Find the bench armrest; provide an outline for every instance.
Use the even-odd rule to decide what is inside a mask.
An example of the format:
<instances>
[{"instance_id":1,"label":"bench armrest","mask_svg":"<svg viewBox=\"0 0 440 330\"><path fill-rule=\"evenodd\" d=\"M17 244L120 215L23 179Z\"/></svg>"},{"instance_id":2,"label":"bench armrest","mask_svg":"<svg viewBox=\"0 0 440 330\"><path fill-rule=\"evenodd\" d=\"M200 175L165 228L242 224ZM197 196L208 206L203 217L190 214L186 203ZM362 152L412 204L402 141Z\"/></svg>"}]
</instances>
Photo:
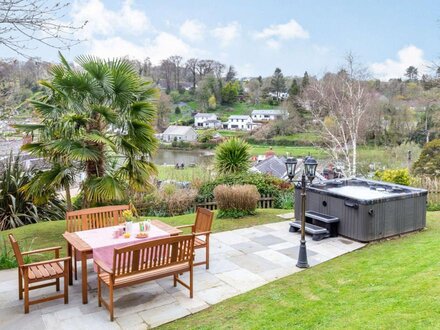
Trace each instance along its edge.
<instances>
[{"instance_id":1,"label":"bench armrest","mask_svg":"<svg viewBox=\"0 0 440 330\"><path fill-rule=\"evenodd\" d=\"M194 236L201 236L206 235L206 236L210 234L212 232L210 231L204 231L206 232L201 232L193 233Z\"/></svg>"},{"instance_id":2,"label":"bench armrest","mask_svg":"<svg viewBox=\"0 0 440 330\"><path fill-rule=\"evenodd\" d=\"M94 262L97 266L99 268L105 272L111 275L113 275L113 270L112 270L105 264L101 260L97 259L99 260L94 260Z\"/></svg>"},{"instance_id":3,"label":"bench armrest","mask_svg":"<svg viewBox=\"0 0 440 330\"><path fill-rule=\"evenodd\" d=\"M27 255L41 253L52 251L60 250L61 248L61 246L57 246L55 247L51 247L39 249L30 251L22 252L22 255Z\"/></svg>"},{"instance_id":4,"label":"bench armrest","mask_svg":"<svg viewBox=\"0 0 440 330\"><path fill-rule=\"evenodd\" d=\"M70 260L72 258L68 257L62 257L64 258L60 258L49 260L38 262L31 263L22 265L21 267L24 268L28 268L30 267L43 265L52 263L65 262Z\"/></svg>"},{"instance_id":5,"label":"bench armrest","mask_svg":"<svg viewBox=\"0 0 440 330\"><path fill-rule=\"evenodd\" d=\"M188 228L192 227L191 228L195 225L191 224L189 225L183 225L174 227L177 229Z\"/></svg>"}]
</instances>

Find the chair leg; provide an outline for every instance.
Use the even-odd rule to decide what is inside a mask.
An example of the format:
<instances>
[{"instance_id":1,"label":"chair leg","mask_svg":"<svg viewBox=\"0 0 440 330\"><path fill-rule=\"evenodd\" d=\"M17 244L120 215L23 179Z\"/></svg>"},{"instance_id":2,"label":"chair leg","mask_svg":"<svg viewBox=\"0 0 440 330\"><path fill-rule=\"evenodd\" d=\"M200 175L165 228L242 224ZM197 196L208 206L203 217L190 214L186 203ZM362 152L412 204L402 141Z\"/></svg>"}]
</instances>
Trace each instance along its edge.
<instances>
[{"instance_id":1,"label":"chair leg","mask_svg":"<svg viewBox=\"0 0 440 330\"><path fill-rule=\"evenodd\" d=\"M65 271L64 278L64 304L68 304L69 298L68 290L69 284L69 275L67 271Z\"/></svg>"},{"instance_id":2,"label":"chair leg","mask_svg":"<svg viewBox=\"0 0 440 330\"><path fill-rule=\"evenodd\" d=\"M58 277L56 280L56 291L59 292L60 290L60 280Z\"/></svg>"},{"instance_id":3,"label":"chair leg","mask_svg":"<svg viewBox=\"0 0 440 330\"><path fill-rule=\"evenodd\" d=\"M18 269L18 280L19 296L19 300L22 300L23 298L23 281L21 273L21 269L19 267Z\"/></svg>"},{"instance_id":4,"label":"chair leg","mask_svg":"<svg viewBox=\"0 0 440 330\"><path fill-rule=\"evenodd\" d=\"M74 263L74 268L75 280L79 280L78 279L77 264L76 251L77 250L73 249Z\"/></svg>"},{"instance_id":5,"label":"chair leg","mask_svg":"<svg viewBox=\"0 0 440 330\"><path fill-rule=\"evenodd\" d=\"M113 323L114 319L114 313L113 290L113 286L114 285L110 284L109 289L109 305L110 319Z\"/></svg>"},{"instance_id":6,"label":"chair leg","mask_svg":"<svg viewBox=\"0 0 440 330\"><path fill-rule=\"evenodd\" d=\"M24 312L25 314L29 313L29 284L28 279L25 275L24 278Z\"/></svg>"},{"instance_id":7,"label":"chair leg","mask_svg":"<svg viewBox=\"0 0 440 330\"><path fill-rule=\"evenodd\" d=\"M177 285L177 280L178 276L179 275L175 274L173 276L173 286L176 287Z\"/></svg>"},{"instance_id":8,"label":"chair leg","mask_svg":"<svg viewBox=\"0 0 440 330\"><path fill-rule=\"evenodd\" d=\"M191 265L190 274L190 298L193 298L193 268Z\"/></svg>"},{"instance_id":9,"label":"chair leg","mask_svg":"<svg viewBox=\"0 0 440 330\"><path fill-rule=\"evenodd\" d=\"M209 269L209 244L207 244L205 249L206 257L206 269Z\"/></svg>"},{"instance_id":10,"label":"chair leg","mask_svg":"<svg viewBox=\"0 0 440 330\"><path fill-rule=\"evenodd\" d=\"M101 307L102 305L101 301L102 297L101 298L102 293L101 284L101 279L99 277L99 273L98 275L98 307Z\"/></svg>"}]
</instances>

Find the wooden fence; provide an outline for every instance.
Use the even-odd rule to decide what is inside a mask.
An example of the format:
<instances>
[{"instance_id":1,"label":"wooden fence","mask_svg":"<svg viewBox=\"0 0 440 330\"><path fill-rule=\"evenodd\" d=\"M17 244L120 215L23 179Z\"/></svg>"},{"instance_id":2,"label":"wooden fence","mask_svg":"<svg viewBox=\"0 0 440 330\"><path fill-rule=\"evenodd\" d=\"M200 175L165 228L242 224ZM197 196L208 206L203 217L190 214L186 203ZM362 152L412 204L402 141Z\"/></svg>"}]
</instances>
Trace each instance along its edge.
<instances>
[{"instance_id":1,"label":"wooden fence","mask_svg":"<svg viewBox=\"0 0 440 330\"><path fill-rule=\"evenodd\" d=\"M273 196L269 195L262 195L259 200L258 203L257 207L260 208L266 209L267 208L274 208L275 204L275 199ZM195 210L197 207L201 207L206 208L210 210L217 210L217 204L214 198L209 198L211 199L204 199L203 201L195 203L194 208Z\"/></svg>"},{"instance_id":2,"label":"wooden fence","mask_svg":"<svg viewBox=\"0 0 440 330\"><path fill-rule=\"evenodd\" d=\"M421 188L426 189L428 192L428 202L431 204L440 204L440 179L436 178L422 177L418 177L413 180L415 180L414 185Z\"/></svg>"}]
</instances>

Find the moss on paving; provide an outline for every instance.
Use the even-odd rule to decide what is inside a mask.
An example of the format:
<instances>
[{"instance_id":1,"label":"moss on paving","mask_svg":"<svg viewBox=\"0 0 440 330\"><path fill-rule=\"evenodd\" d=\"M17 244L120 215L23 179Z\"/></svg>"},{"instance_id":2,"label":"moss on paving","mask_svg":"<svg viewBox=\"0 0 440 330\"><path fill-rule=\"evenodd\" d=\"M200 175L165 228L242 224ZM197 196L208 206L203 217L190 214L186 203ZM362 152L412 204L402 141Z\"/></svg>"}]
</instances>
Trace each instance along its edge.
<instances>
[{"instance_id":1,"label":"moss on paving","mask_svg":"<svg viewBox=\"0 0 440 330\"><path fill-rule=\"evenodd\" d=\"M410 234L400 238L371 244L364 248L271 283L244 294L232 298L198 313L163 326L161 329L438 329L440 324L440 212L428 212L428 229L419 233Z\"/></svg>"}]
</instances>

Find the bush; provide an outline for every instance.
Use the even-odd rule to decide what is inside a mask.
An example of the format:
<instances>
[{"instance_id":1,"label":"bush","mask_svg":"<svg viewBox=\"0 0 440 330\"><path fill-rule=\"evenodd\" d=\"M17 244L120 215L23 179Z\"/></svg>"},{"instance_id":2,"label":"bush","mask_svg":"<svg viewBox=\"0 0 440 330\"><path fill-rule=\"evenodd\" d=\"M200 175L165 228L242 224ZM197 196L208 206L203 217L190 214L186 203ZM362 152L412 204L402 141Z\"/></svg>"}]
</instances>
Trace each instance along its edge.
<instances>
[{"instance_id":1,"label":"bush","mask_svg":"<svg viewBox=\"0 0 440 330\"><path fill-rule=\"evenodd\" d=\"M32 169L26 169L21 165L20 156L13 157L11 154L1 166L0 175L0 230L4 230L18 227L29 224L36 223L40 221L57 220L64 218L65 214L65 207L64 203L56 192L50 189L44 192L46 197L49 201L43 204L37 204L34 200L34 196L30 196L24 192L27 186L37 172Z\"/></svg>"},{"instance_id":2,"label":"bush","mask_svg":"<svg viewBox=\"0 0 440 330\"><path fill-rule=\"evenodd\" d=\"M176 106L175 110L175 114L181 114L181 110L179 106Z\"/></svg>"},{"instance_id":3,"label":"bush","mask_svg":"<svg viewBox=\"0 0 440 330\"><path fill-rule=\"evenodd\" d=\"M215 157L214 161L216 169L220 174L224 174L245 172L249 169L250 165L250 145L241 139L239 138L233 137L223 142L216 148Z\"/></svg>"},{"instance_id":4,"label":"bush","mask_svg":"<svg viewBox=\"0 0 440 330\"><path fill-rule=\"evenodd\" d=\"M375 176L377 178L382 181L389 182L397 184L409 186L411 183L411 178L408 169L390 169L386 170L376 171Z\"/></svg>"},{"instance_id":5,"label":"bush","mask_svg":"<svg viewBox=\"0 0 440 330\"><path fill-rule=\"evenodd\" d=\"M214 195L219 211L218 218L232 217L237 218L247 215L255 214L255 211L260 195L255 185L219 185L214 190Z\"/></svg>"},{"instance_id":6,"label":"bush","mask_svg":"<svg viewBox=\"0 0 440 330\"><path fill-rule=\"evenodd\" d=\"M197 194L197 191L193 189L180 189L172 184L167 184L160 189L152 193L145 195L142 202L137 207L141 215L162 216L173 216L187 213L192 210Z\"/></svg>"},{"instance_id":7,"label":"bush","mask_svg":"<svg viewBox=\"0 0 440 330\"><path fill-rule=\"evenodd\" d=\"M416 175L420 175L432 177L440 177L440 139L435 139L425 145L422 150L421 154L418 160L414 163L413 170Z\"/></svg>"}]
</instances>

